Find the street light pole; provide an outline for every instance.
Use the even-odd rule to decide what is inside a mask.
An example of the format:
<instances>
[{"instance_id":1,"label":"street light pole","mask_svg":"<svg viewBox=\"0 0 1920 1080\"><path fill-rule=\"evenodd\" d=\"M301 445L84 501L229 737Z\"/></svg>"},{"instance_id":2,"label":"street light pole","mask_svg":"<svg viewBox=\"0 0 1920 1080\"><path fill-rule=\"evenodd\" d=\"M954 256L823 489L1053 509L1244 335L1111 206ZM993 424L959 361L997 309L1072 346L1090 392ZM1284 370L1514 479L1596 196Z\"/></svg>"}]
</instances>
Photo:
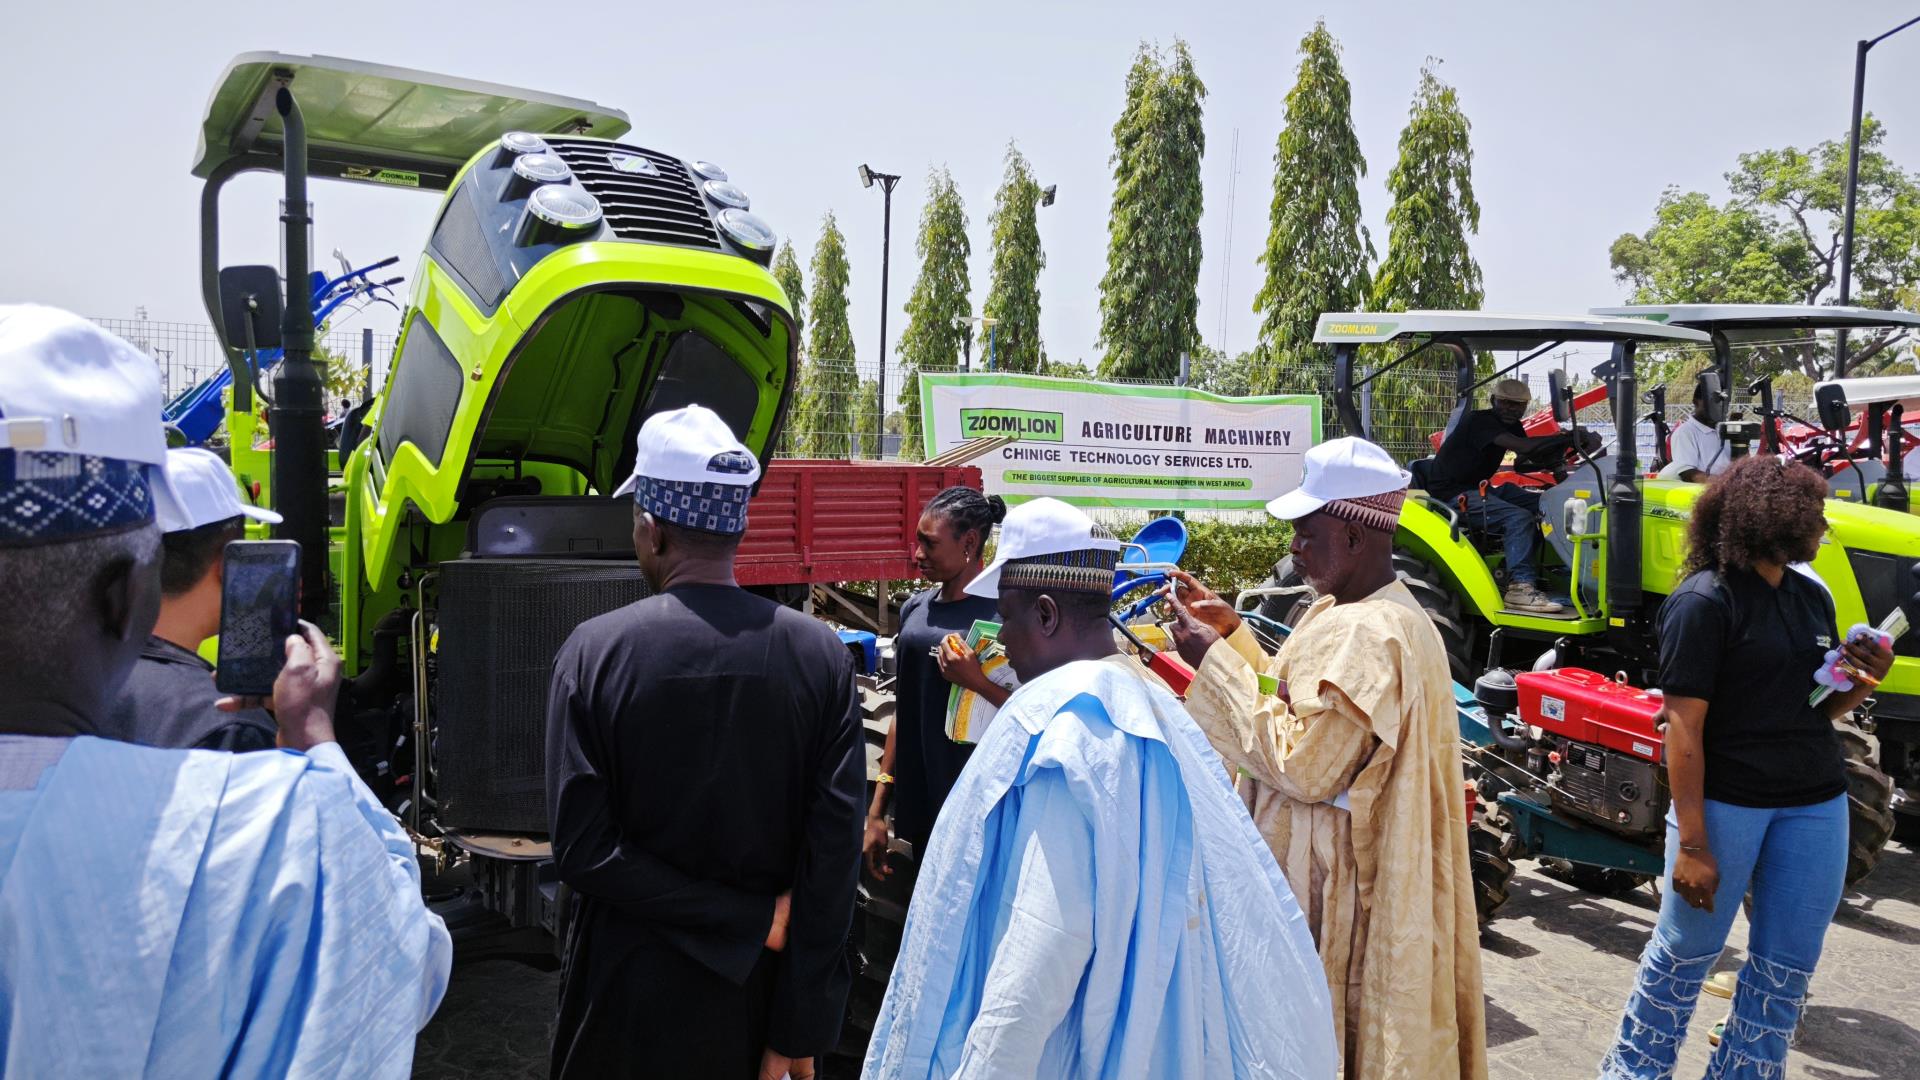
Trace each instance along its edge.
<instances>
[{"instance_id":1,"label":"street light pole","mask_svg":"<svg viewBox=\"0 0 1920 1080\"><path fill-rule=\"evenodd\" d=\"M863 163L859 168L859 175L864 187L871 188L877 180L883 189L883 265L882 269L878 382L878 410L875 457L884 457L886 414L886 357L889 271L890 259L890 221L891 195L901 176L876 172Z\"/></svg>"},{"instance_id":2,"label":"street light pole","mask_svg":"<svg viewBox=\"0 0 1920 1080\"><path fill-rule=\"evenodd\" d=\"M1879 42L1920 22L1918 16L1874 38L1857 42L1852 102L1848 166L1846 183L1839 276L1839 303L1844 306L1850 301L1851 292L1852 254L1856 215L1856 203L1866 63L1869 50ZM1844 377L1847 361L1847 332L1842 328L1837 337L1835 378Z\"/></svg>"}]
</instances>

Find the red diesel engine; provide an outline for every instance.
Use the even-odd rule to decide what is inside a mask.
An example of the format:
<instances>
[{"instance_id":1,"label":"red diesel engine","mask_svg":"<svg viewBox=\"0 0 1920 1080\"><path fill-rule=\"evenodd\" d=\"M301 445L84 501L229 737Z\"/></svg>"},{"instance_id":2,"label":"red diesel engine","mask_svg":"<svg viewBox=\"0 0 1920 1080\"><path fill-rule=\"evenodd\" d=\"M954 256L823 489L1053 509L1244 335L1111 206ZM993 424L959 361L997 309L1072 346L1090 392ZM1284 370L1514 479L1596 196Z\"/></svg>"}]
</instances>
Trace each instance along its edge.
<instances>
[{"instance_id":1,"label":"red diesel engine","mask_svg":"<svg viewBox=\"0 0 1920 1080\"><path fill-rule=\"evenodd\" d=\"M1593 671L1569 667L1547 671L1516 673L1519 719L1541 734L1529 762L1535 762L1535 752L1544 758L1555 808L1633 838L1662 835L1668 798L1662 761L1662 737L1656 726L1663 704L1660 693L1630 686Z\"/></svg>"}]
</instances>

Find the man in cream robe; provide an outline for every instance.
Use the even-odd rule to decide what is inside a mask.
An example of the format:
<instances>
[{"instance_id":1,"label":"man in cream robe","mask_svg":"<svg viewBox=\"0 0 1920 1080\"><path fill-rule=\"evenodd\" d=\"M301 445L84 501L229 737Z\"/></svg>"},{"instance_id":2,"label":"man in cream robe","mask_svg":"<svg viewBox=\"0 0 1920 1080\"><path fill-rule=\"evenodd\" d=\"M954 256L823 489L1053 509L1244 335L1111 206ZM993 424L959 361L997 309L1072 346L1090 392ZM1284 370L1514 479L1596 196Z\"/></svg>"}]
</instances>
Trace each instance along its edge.
<instances>
[{"instance_id":1,"label":"man in cream robe","mask_svg":"<svg viewBox=\"0 0 1920 1080\"><path fill-rule=\"evenodd\" d=\"M1320 595L1275 657L1268 659L1230 608L1187 576L1175 593L1175 641L1198 673L1188 695L1187 709L1238 776L1238 789L1309 918L1328 979L1347 1077L1485 1077L1484 1013L1462 776L1450 676L1443 645L1428 617L1391 569L1392 532L1408 481L1383 450L1359 439L1340 439L1309 451L1302 487L1269 505L1275 516L1295 522L1294 562ZM1273 693L1262 692L1261 672L1278 681Z\"/></svg>"}]
</instances>

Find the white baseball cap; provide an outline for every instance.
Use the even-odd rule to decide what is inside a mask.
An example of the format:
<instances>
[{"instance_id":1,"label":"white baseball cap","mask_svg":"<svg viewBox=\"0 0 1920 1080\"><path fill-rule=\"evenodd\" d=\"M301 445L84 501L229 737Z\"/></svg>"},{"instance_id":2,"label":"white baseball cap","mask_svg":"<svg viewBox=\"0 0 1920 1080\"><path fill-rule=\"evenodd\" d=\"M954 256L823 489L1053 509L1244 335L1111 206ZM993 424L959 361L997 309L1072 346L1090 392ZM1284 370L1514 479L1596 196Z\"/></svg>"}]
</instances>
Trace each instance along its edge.
<instances>
[{"instance_id":1,"label":"white baseball cap","mask_svg":"<svg viewBox=\"0 0 1920 1080\"><path fill-rule=\"evenodd\" d=\"M1331 501L1375 496L1406 489L1411 483L1411 475L1399 467L1387 452L1375 444L1357 437L1342 437L1313 446L1304 456L1304 474L1299 487L1269 502L1265 509L1280 520L1296 520L1318 511Z\"/></svg>"},{"instance_id":2,"label":"white baseball cap","mask_svg":"<svg viewBox=\"0 0 1920 1080\"><path fill-rule=\"evenodd\" d=\"M166 442L162 420L163 400L157 363L126 341L69 312L37 304L0 304L0 450L7 461L6 476L0 476L0 500L6 501L6 522L0 529L0 545L35 543L138 525L152 518L155 504L172 495L165 472Z\"/></svg>"},{"instance_id":3,"label":"white baseball cap","mask_svg":"<svg viewBox=\"0 0 1920 1080\"><path fill-rule=\"evenodd\" d=\"M156 517L163 533L182 532L238 517L274 524L284 521L280 514L241 500L238 482L228 465L212 452L203 448L190 447L169 449L165 469L172 491L156 494Z\"/></svg>"},{"instance_id":4,"label":"white baseball cap","mask_svg":"<svg viewBox=\"0 0 1920 1080\"><path fill-rule=\"evenodd\" d=\"M613 494L631 495L642 477L669 482L752 486L762 475L759 462L718 415L704 406L692 405L648 417L638 434L634 472Z\"/></svg>"},{"instance_id":5,"label":"white baseball cap","mask_svg":"<svg viewBox=\"0 0 1920 1080\"><path fill-rule=\"evenodd\" d=\"M1022 503L1009 511L1001 525L995 560L965 587L966 594L985 597L999 597L1001 573L1010 561L1077 551L1120 552L1122 543L1080 510L1060 500L1043 497Z\"/></svg>"}]
</instances>

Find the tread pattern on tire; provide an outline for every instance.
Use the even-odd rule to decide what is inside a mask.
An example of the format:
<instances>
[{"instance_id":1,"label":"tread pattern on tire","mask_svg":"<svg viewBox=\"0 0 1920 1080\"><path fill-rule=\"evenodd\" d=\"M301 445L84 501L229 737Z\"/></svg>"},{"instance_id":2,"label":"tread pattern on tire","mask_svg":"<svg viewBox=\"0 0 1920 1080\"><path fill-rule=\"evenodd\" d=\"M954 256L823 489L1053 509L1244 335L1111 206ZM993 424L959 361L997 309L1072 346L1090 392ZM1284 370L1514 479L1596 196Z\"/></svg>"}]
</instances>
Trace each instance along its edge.
<instances>
[{"instance_id":1,"label":"tread pattern on tire","mask_svg":"<svg viewBox=\"0 0 1920 1080\"><path fill-rule=\"evenodd\" d=\"M1849 814L1849 838L1846 883L1851 886L1866 877L1877 865L1886 843L1894 835L1896 824L1892 809L1894 786L1890 778L1876 767L1877 753L1872 743L1856 729L1845 723L1837 723L1836 727L1844 750Z\"/></svg>"}]
</instances>

